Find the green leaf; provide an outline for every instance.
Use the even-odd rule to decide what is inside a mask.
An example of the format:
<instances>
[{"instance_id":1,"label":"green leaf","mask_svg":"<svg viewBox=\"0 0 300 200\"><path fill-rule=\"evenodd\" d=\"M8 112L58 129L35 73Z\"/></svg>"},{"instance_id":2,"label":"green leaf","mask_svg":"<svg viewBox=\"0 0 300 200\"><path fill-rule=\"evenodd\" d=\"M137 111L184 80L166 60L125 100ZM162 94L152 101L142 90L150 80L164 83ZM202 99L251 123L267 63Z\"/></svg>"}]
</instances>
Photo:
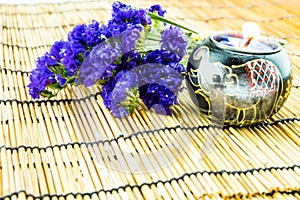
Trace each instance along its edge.
<instances>
[{"instance_id":1,"label":"green leaf","mask_svg":"<svg viewBox=\"0 0 300 200\"><path fill-rule=\"evenodd\" d=\"M123 107L127 110L129 114L133 113L135 109L140 110L148 110L147 106L144 103L140 98L139 95L139 91L138 87L134 87L136 88L131 88L130 90L126 90L126 92L128 95L125 100L121 101L119 105Z\"/></svg>"},{"instance_id":2,"label":"green leaf","mask_svg":"<svg viewBox=\"0 0 300 200\"><path fill-rule=\"evenodd\" d=\"M161 31L163 30L163 26L159 29L152 27L146 31L141 32L141 36L138 41L136 45L136 50L141 53L146 53L150 51L152 51L156 49L160 49Z\"/></svg>"},{"instance_id":3,"label":"green leaf","mask_svg":"<svg viewBox=\"0 0 300 200\"><path fill-rule=\"evenodd\" d=\"M99 80L98 80L96 84L99 85L103 85L107 83L109 81L105 79L101 79Z\"/></svg>"},{"instance_id":4,"label":"green leaf","mask_svg":"<svg viewBox=\"0 0 300 200\"><path fill-rule=\"evenodd\" d=\"M52 92L48 90L45 90L41 92L40 95L44 97L50 98L55 96Z\"/></svg>"},{"instance_id":5,"label":"green leaf","mask_svg":"<svg viewBox=\"0 0 300 200\"><path fill-rule=\"evenodd\" d=\"M68 77L66 82L64 86L63 87L68 84L71 84L75 83L75 78L73 75L72 77Z\"/></svg>"},{"instance_id":6,"label":"green leaf","mask_svg":"<svg viewBox=\"0 0 300 200\"><path fill-rule=\"evenodd\" d=\"M84 57L82 53L79 53L77 58L78 58L79 61L82 62L84 61Z\"/></svg>"},{"instance_id":7,"label":"green leaf","mask_svg":"<svg viewBox=\"0 0 300 200\"><path fill-rule=\"evenodd\" d=\"M58 65L54 66L50 66L48 67L50 71L51 71L55 74L57 74L66 75L67 71L65 70L65 66L61 65Z\"/></svg>"},{"instance_id":8,"label":"green leaf","mask_svg":"<svg viewBox=\"0 0 300 200\"><path fill-rule=\"evenodd\" d=\"M62 88L58 82L55 83L47 86L48 88L56 90L57 89L62 89Z\"/></svg>"},{"instance_id":9,"label":"green leaf","mask_svg":"<svg viewBox=\"0 0 300 200\"><path fill-rule=\"evenodd\" d=\"M198 34L197 32L190 29L186 27L176 23L177 22L174 22L165 18L150 12L148 14L151 18L152 19L158 20L169 24L174 25L185 30L189 31L193 33Z\"/></svg>"}]
</instances>

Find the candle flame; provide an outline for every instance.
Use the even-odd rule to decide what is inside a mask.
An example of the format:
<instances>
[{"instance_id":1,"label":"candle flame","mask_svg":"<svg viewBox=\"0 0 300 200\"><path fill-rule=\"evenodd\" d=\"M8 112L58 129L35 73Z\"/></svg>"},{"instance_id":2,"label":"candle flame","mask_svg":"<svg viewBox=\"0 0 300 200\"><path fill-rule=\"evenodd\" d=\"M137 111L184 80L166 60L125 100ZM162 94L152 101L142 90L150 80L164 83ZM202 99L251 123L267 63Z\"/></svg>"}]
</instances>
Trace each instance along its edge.
<instances>
[{"instance_id":1,"label":"candle flame","mask_svg":"<svg viewBox=\"0 0 300 200\"><path fill-rule=\"evenodd\" d=\"M253 22L247 22L243 24L242 29L242 33L244 38L249 38L247 39L252 38L252 39L254 38L258 38L260 36L261 30L258 24L257 24Z\"/></svg>"}]
</instances>

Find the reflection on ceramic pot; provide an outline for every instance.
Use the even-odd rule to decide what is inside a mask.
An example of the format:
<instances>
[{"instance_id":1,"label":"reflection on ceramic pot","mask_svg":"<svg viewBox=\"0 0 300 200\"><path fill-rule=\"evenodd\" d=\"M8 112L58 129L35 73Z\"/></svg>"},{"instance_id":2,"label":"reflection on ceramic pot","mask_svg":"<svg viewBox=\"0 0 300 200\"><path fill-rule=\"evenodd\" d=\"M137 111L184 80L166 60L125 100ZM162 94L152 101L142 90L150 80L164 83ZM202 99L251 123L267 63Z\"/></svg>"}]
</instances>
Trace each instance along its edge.
<instances>
[{"instance_id":1,"label":"reflection on ceramic pot","mask_svg":"<svg viewBox=\"0 0 300 200\"><path fill-rule=\"evenodd\" d=\"M263 121L275 114L280 109L290 93L292 77L292 67L286 50L278 43L266 37L261 37L256 40L250 41L247 47L243 46L244 40L241 32L223 32L213 34L202 41L189 57L189 62L187 68L188 74L187 79L190 95L195 103L200 109L204 113L212 120L217 123L221 123L227 125L243 126L252 124Z\"/></svg>"}]
</instances>

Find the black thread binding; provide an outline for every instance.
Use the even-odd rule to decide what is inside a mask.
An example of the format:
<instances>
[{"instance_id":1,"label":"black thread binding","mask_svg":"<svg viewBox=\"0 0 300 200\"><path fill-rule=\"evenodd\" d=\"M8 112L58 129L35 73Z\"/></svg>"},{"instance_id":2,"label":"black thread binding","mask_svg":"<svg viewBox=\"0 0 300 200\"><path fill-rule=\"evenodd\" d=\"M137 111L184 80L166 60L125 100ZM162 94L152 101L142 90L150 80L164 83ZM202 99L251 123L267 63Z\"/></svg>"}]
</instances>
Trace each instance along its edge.
<instances>
[{"instance_id":1,"label":"black thread binding","mask_svg":"<svg viewBox=\"0 0 300 200\"><path fill-rule=\"evenodd\" d=\"M11 47L14 47L26 49L36 49L44 47L48 47L46 48L53 46L48 44L33 46L24 46L17 44L9 44L2 42L0 42L0 45Z\"/></svg>"},{"instance_id":2,"label":"black thread binding","mask_svg":"<svg viewBox=\"0 0 300 200\"><path fill-rule=\"evenodd\" d=\"M280 123L290 122L299 121L300 121L300 118L292 117L294 118L287 118L279 119L273 122L260 122L256 124L251 125L250 127L252 127L252 128L258 125L263 126L271 126L276 125Z\"/></svg>"},{"instance_id":3,"label":"black thread binding","mask_svg":"<svg viewBox=\"0 0 300 200\"><path fill-rule=\"evenodd\" d=\"M109 145L113 142L118 142L119 139L128 140L133 140L131 139L135 137L142 136L147 137L156 132L163 131L169 131L179 129L187 131L188 130L192 131L213 128L223 130L231 128L229 127L234 127L236 126L225 125L227 126L222 126L211 124L207 125L201 125L194 127L180 127L179 125L171 127L164 127L159 129L151 130L146 130L133 133L127 136L121 135L115 138L103 140L100 140L92 142L77 142L62 144L58 144L51 146L42 147L36 146L29 146L21 145L17 147L7 147L4 145L0 147L0 151L3 147L7 150L14 151L18 151L23 148L27 151L27 150L31 150L32 151L35 149L39 151L50 149L58 148L60 149L63 147L68 148L66 147L71 146L73 148L77 145L82 146L82 145L86 146L90 146L108 143ZM285 119L280 119L273 122L261 122L250 126L251 128L261 126L271 126L276 125L280 123L292 122L296 121L300 121L300 118L283 118Z\"/></svg>"},{"instance_id":4,"label":"black thread binding","mask_svg":"<svg viewBox=\"0 0 300 200\"><path fill-rule=\"evenodd\" d=\"M280 194L293 195L297 194L300 195L300 190L294 189L286 191L284 190L277 190L273 189L270 192L266 192L250 194L249 193L245 194L237 195L239 194L234 194L226 196L221 194L220 193L220 197L224 198L225 199L241 199L253 197L251 199L254 197L265 196L267 196L273 198L275 194Z\"/></svg>"},{"instance_id":5,"label":"black thread binding","mask_svg":"<svg viewBox=\"0 0 300 200\"><path fill-rule=\"evenodd\" d=\"M74 199L76 196L80 196L84 197L87 196L91 199L93 195L97 195L102 192L106 193L118 192L118 190L123 190L124 192L126 188L129 187L130 189L134 189L136 187L132 187L129 185L125 185L117 188L115 188L108 190L100 190L95 192L87 193L69 193L64 195L62 194L47 194L40 196L35 196L31 194L26 193L26 191L22 190L18 192L15 192L0 198L0 200L8 198L9 199L10 199L15 196L16 196L18 199L19 195L24 194L26 197L26 199L30 197L31 198L35 199L52 198L61 199L59 198L64 198L64 199L71 195ZM230 199L234 198L234 199L238 198L240 199L253 197L266 196L273 198L276 194L296 195L300 195L300 191L295 189L289 190L288 191L282 190L278 190L278 191L273 189L269 192L258 193L250 194L240 194L242 195L235 194L224 196L226 195L219 194L220 197L226 199ZM208 195L206 194L202 195L204 196L198 197L201 198ZM139 190L142 188L138 188Z\"/></svg>"},{"instance_id":6,"label":"black thread binding","mask_svg":"<svg viewBox=\"0 0 300 200\"><path fill-rule=\"evenodd\" d=\"M248 173L249 173L253 174L254 172L265 171L263 172L274 170L295 170L295 168L300 168L300 165L292 165L294 166L282 167L257 168L249 169L242 171L243 170L233 171L229 171L225 170L219 171L200 171L188 173L186 173L179 177L172 178L168 180L159 180L154 182L146 183L132 185L128 184L114 188L106 190L102 189L97 191L86 193L77 193L55 194L47 194L39 196L35 196L30 194L27 194L24 190L7 195L3 197L2 198L2 199L9 198L13 196L17 196L22 193L24 193L28 197L26 198L31 197L35 199L40 198L38 199L42 199L46 197L51 198L55 197L58 198L65 198L70 195L74 196L75 197L78 195L91 197L102 192L107 193L118 192L118 190L124 190L128 188L132 189L137 188L140 190L144 187L146 186L150 188L154 185L154 186L158 187L158 184L162 184L164 185L168 183L170 184L174 181L178 182L178 181L182 180L186 177L196 176L205 174L212 175L221 175L221 177L224 173L230 175L244 175ZM280 191L272 190L271 192L263 193L270 196L275 194L276 192L284 194L300 194L300 190L296 190ZM247 195L241 195L244 196L249 196L249 194L245 194ZM255 193L254 195L259 195L259 193ZM221 193L220 196L222 196Z\"/></svg>"},{"instance_id":7,"label":"black thread binding","mask_svg":"<svg viewBox=\"0 0 300 200\"><path fill-rule=\"evenodd\" d=\"M0 71L3 71L5 73L9 72L14 73L21 73L22 75L26 74L27 75L31 73L30 71L17 70L8 68L4 68L0 67Z\"/></svg>"},{"instance_id":8,"label":"black thread binding","mask_svg":"<svg viewBox=\"0 0 300 200\"><path fill-rule=\"evenodd\" d=\"M202 126L187 128L183 128L178 125L179 126L170 127L166 127L158 129L152 130L146 130L133 133L127 136L121 135L115 138L103 140L100 140L92 142L78 142L62 144L58 144L56 145L43 147L35 146L29 146L21 145L17 147L7 147L4 145L0 147L1 150L1 148L5 148L6 150L17 151L17 153L20 149L24 148L25 150L29 150L34 151L32 150L36 149L40 151L44 150L45 151L50 148L51 149L57 148L61 149L62 147L66 147L70 146L74 148L75 145L82 146L82 145L87 146L97 145L106 143L110 144L113 142L118 142L119 139L127 140L128 139L130 140L135 137L142 136L150 136L151 134L155 134L155 132L164 131L169 130L167 131L175 130L179 128L183 129L184 130L192 130L208 128L213 127L218 127L214 125L211 125Z\"/></svg>"},{"instance_id":9,"label":"black thread binding","mask_svg":"<svg viewBox=\"0 0 300 200\"><path fill-rule=\"evenodd\" d=\"M25 30L40 29L52 29L61 28L72 27L78 24L70 23L70 24L66 24L51 26L40 26L28 27L24 27L12 26L2 25L2 29L10 29Z\"/></svg>"},{"instance_id":10,"label":"black thread binding","mask_svg":"<svg viewBox=\"0 0 300 200\"><path fill-rule=\"evenodd\" d=\"M0 99L0 103L4 103L5 106L8 103L14 103L14 102L18 104L28 104L26 105L33 104L38 104L36 105L41 106L41 104L45 104L50 103L52 106L55 103L59 104L60 103L66 103L77 102L86 101L84 100L95 98L101 94L101 92L96 92L98 93L88 95L88 96L76 99L62 99L58 100L54 99L40 100L35 101L33 100L25 100L23 101L15 99L8 99L6 100Z\"/></svg>"}]
</instances>

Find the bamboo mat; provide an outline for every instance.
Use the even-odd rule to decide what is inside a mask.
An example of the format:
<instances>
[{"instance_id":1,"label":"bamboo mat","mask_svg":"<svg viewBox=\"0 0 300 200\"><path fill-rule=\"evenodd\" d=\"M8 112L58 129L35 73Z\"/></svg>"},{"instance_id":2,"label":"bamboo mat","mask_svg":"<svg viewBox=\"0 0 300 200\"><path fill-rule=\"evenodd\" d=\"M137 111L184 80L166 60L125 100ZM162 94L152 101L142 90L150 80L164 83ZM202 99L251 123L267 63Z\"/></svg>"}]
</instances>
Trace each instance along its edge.
<instances>
[{"instance_id":1,"label":"bamboo mat","mask_svg":"<svg viewBox=\"0 0 300 200\"><path fill-rule=\"evenodd\" d=\"M93 18L104 23L110 18L111 3L103 0L72 3L27 5L0 5L0 140L0 197L4 199L122 199L300 199L300 107L298 106L300 97L300 4L299 0L279 1L271 1L263 0L258 2L247 0L173 0L155 2L151 1L124 1L144 8L158 2L168 10L167 17L175 20L201 32L224 30L240 30L244 21L254 21L260 25L264 35L286 40L286 46L293 64L294 79L290 97L280 112L267 121L248 128L227 127L222 129L210 123L193 105L189 99L185 89L180 96L183 113L183 123L172 117L167 117L148 112L136 112L132 116L122 119L114 119L105 107L99 94L99 88L67 88L56 99L32 101L26 90L29 72L35 65L36 58L44 54L56 40L64 39L75 24L90 23Z\"/></svg>"}]
</instances>

